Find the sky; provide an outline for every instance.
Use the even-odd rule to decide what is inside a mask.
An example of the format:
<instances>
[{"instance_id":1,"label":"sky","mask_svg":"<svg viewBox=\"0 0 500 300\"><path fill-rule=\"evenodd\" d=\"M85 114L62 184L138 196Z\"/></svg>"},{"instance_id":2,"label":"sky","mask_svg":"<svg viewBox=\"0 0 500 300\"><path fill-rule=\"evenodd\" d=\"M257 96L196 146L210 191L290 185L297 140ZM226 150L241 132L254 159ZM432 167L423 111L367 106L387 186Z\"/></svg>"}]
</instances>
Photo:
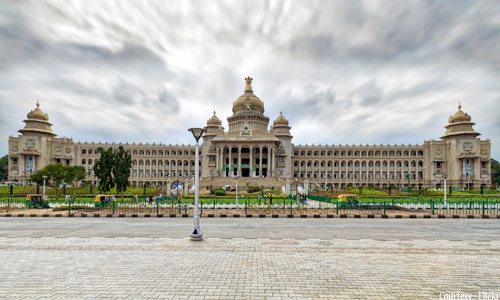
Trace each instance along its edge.
<instances>
[{"instance_id":1,"label":"sky","mask_svg":"<svg viewBox=\"0 0 500 300\"><path fill-rule=\"evenodd\" d=\"M195 144L187 128L204 126L215 110L227 131L227 119L232 113L232 103L244 92L246 75L253 78L253 91L265 104L265 114L273 121L283 110L283 116L289 120L294 144L349 145L423 144L424 140L437 139L444 134L449 116L455 114L459 102L475 123L475 130L492 141L492 158L500 159L500 1L399 1L354 0L340 1L128 1L120 0L54 1L0 0L0 157L8 153L8 137L24 127L23 121L39 100L41 109L48 114L55 133L78 141L183 144Z\"/></svg>"}]
</instances>

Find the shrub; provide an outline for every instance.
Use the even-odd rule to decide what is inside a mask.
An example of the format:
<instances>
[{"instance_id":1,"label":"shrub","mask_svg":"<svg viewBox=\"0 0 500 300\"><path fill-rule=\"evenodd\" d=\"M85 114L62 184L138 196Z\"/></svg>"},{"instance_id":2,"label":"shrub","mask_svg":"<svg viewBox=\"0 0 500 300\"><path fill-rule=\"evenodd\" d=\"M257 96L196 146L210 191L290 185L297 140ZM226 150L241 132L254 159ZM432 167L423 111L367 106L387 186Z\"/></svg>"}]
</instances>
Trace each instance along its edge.
<instances>
[{"instance_id":1,"label":"shrub","mask_svg":"<svg viewBox=\"0 0 500 300\"><path fill-rule=\"evenodd\" d=\"M213 198L212 197L211 195L199 195L199 199ZM184 194L183 199L194 199L194 195L185 195Z\"/></svg>"},{"instance_id":2,"label":"shrub","mask_svg":"<svg viewBox=\"0 0 500 300\"><path fill-rule=\"evenodd\" d=\"M347 184L346 188L351 188L354 186L350 183L348 184Z\"/></svg>"},{"instance_id":3,"label":"shrub","mask_svg":"<svg viewBox=\"0 0 500 300\"><path fill-rule=\"evenodd\" d=\"M261 188L256 186L249 186L247 192L250 193L260 192L261 190Z\"/></svg>"},{"instance_id":4,"label":"shrub","mask_svg":"<svg viewBox=\"0 0 500 300\"><path fill-rule=\"evenodd\" d=\"M71 209L86 209L89 207L86 205L73 205L72 204ZM69 205L62 205L58 207L60 208L58 209L67 210L69 209Z\"/></svg>"},{"instance_id":5,"label":"shrub","mask_svg":"<svg viewBox=\"0 0 500 300\"><path fill-rule=\"evenodd\" d=\"M213 192L214 195L217 196L224 196L226 195L226 191L224 189L220 188L216 189L214 189Z\"/></svg>"}]
</instances>

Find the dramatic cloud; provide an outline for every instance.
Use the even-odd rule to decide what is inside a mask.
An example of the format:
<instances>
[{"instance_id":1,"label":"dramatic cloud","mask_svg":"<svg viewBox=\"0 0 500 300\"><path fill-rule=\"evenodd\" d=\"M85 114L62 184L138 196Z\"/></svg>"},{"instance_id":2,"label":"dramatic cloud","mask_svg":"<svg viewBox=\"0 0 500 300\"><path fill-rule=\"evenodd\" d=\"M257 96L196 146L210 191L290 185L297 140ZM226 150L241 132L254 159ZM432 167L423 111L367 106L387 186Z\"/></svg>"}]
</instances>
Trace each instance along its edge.
<instances>
[{"instance_id":1,"label":"dramatic cloud","mask_svg":"<svg viewBox=\"0 0 500 300\"><path fill-rule=\"evenodd\" d=\"M243 93L245 76L252 75L254 92L265 102L266 113L273 121L281 111L290 120L294 144L421 144L426 139L436 139L444 133L448 117L456 112L458 101L476 124L475 129L493 142L493 157L500 159L500 42L500 3L492 1L357 1L124 1L4 1L0 8L0 152L7 153L7 139L23 126L22 121L39 98L42 110L48 114L57 135L73 137L77 141L194 143L186 128L204 125L214 109L227 128L226 118L232 114L232 103Z\"/></svg>"}]
</instances>

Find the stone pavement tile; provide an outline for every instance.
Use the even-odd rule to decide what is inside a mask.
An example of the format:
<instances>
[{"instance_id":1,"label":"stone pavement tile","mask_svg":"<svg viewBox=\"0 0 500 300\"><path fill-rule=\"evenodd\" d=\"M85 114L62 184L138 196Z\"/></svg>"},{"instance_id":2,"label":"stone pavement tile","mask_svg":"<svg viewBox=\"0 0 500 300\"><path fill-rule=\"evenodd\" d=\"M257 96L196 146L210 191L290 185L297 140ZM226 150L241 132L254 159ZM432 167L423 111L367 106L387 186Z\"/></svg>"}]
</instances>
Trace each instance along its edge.
<instances>
[{"instance_id":1,"label":"stone pavement tile","mask_svg":"<svg viewBox=\"0 0 500 300\"><path fill-rule=\"evenodd\" d=\"M198 251L192 252L193 245L189 240L161 238L157 239L149 238L83 239L77 238L55 239L40 239L21 238L0 245L0 258L4 263L0 268L4 275L0 284L0 299L35 295L52 299L66 295L72 295L76 298L81 295L96 298L155 299L252 298L291 298L386 299L423 298L436 297L440 292L454 289L474 293L485 288L494 289L500 280L499 241L481 242L445 241L407 241L345 240L341 242L317 240L287 240L283 245L273 244L277 252L268 251L268 240L210 240L208 244L197 243ZM326 256L322 250L327 248L332 251ZM39 285L29 284L38 279Z\"/></svg>"}]
</instances>

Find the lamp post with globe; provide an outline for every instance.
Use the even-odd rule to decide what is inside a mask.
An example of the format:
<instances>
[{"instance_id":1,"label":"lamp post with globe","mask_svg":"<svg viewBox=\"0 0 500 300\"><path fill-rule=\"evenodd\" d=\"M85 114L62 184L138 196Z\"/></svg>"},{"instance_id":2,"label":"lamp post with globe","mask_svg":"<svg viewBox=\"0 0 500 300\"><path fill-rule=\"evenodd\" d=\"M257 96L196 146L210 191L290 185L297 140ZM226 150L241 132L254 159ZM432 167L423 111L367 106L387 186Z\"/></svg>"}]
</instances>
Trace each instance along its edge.
<instances>
[{"instance_id":1,"label":"lamp post with globe","mask_svg":"<svg viewBox=\"0 0 500 300\"><path fill-rule=\"evenodd\" d=\"M199 241L203 239L203 234L200 229L199 220L199 207L198 209L199 203L199 140L206 130L202 128L191 128L187 130L193 134L196 141L195 167L195 190L194 213L194 222L193 229L190 235L192 241Z\"/></svg>"}]
</instances>

